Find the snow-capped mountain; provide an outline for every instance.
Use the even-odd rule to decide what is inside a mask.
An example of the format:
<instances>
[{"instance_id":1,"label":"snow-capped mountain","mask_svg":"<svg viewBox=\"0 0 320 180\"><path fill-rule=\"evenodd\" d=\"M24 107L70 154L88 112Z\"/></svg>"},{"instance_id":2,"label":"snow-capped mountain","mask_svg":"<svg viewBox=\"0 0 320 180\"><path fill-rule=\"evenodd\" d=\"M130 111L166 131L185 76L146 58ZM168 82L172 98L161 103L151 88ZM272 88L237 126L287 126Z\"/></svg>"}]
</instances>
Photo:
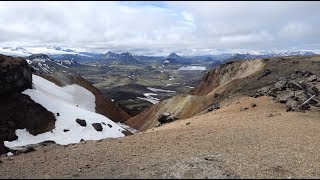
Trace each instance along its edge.
<instances>
[{"instance_id":1,"label":"snow-capped mountain","mask_svg":"<svg viewBox=\"0 0 320 180\"><path fill-rule=\"evenodd\" d=\"M26 59L29 65L33 67L36 72L48 73L52 73L56 71L60 71L64 72L71 66L79 65L76 61L70 60L55 60L51 59L48 55L44 54L33 54L33 55L26 57Z\"/></svg>"},{"instance_id":2,"label":"snow-capped mountain","mask_svg":"<svg viewBox=\"0 0 320 180\"><path fill-rule=\"evenodd\" d=\"M112 52L110 51L107 52L105 57L108 59L110 59L114 60L119 59L119 56L121 55Z\"/></svg>"},{"instance_id":3,"label":"snow-capped mountain","mask_svg":"<svg viewBox=\"0 0 320 180\"><path fill-rule=\"evenodd\" d=\"M0 49L0 53L2 54L14 56L19 56L24 57L29 56L33 54L45 54L49 55L64 54L80 54L82 53L75 51L77 50L65 49L57 47L19 47L15 48L9 47L3 47L1 48Z\"/></svg>"},{"instance_id":4,"label":"snow-capped mountain","mask_svg":"<svg viewBox=\"0 0 320 180\"><path fill-rule=\"evenodd\" d=\"M274 57L291 56L310 56L320 54L319 52L315 51L264 51L258 52L258 51L256 52L237 53L235 53L233 54L224 60L227 61L242 60L258 58L270 58Z\"/></svg>"},{"instance_id":5,"label":"snow-capped mountain","mask_svg":"<svg viewBox=\"0 0 320 180\"><path fill-rule=\"evenodd\" d=\"M116 62L123 64L140 64L141 62L142 61L130 53L128 52L119 54L111 52L112 51L108 51L105 55L104 57L108 60L114 60Z\"/></svg>"}]
</instances>

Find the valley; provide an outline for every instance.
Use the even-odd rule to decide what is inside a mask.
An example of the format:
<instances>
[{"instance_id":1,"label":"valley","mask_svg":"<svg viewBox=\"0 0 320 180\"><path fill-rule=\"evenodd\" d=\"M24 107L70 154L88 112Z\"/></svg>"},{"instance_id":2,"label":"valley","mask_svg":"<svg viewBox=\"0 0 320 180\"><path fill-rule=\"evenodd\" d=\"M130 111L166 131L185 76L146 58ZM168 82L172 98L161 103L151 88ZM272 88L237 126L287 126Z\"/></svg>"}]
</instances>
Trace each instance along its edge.
<instances>
[{"instance_id":1,"label":"valley","mask_svg":"<svg viewBox=\"0 0 320 180\"><path fill-rule=\"evenodd\" d=\"M239 59L231 61L226 59L220 63L196 60L185 63L175 62L171 63L166 60L153 60L125 65L120 60L103 62L99 61L78 62L74 60L56 60L46 55L39 54L25 60L8 56L1 56L4 82L9 82L14 78L25 78L24 83L29 84L22 93L9 91L24 84L12 82L9 90L3 90L2 94L9 93L1 104L0 113L4 117L0 122L1 137L4 143L0 147L3 154L0 161L0 177L7 178L87 178L92 177L127 178L284 178L319 177L318 157L307 156L310 150L316 154L319 148L316 142L320 137L317 129L319 125L320 56L285 56L269 58ZM5 74L7 68L15 67L18 61L20 65L11 72L18 75ZM32 72L32 88L29 80ZM47 116L47 122L40 121ZM24 71L31 73L26 77ZM25 122L20 122L22 115Z\"/></svg>"}]
</instances>

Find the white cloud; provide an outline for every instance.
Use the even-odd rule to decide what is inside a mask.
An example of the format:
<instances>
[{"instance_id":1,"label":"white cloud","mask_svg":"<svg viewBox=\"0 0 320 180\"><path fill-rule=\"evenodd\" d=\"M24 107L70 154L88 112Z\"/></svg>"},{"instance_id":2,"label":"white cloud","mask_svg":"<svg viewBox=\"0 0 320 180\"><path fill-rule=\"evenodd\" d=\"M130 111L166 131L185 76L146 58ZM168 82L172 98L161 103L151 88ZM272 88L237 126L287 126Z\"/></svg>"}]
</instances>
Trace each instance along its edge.
<instances>
[{"instance_id":1,"label":"white cloud","mask_svg":"<svg viewBox=\"0 0 320 180\"><path fill-rule=\"evenodd\" d=\"M57 46L130 51L140 53L150 53L159 54L169 51L178 51L184 54L210 52L214 49L258 49L265 50L269 49L294 47L299 48L318 48L320 34L318 30L320 26L318 19L320 15L320 2L195 2L146 2L84 2L0 2L0 46ZM297 45L298 41L302 46Z\"/></svg>"}]
</instances>

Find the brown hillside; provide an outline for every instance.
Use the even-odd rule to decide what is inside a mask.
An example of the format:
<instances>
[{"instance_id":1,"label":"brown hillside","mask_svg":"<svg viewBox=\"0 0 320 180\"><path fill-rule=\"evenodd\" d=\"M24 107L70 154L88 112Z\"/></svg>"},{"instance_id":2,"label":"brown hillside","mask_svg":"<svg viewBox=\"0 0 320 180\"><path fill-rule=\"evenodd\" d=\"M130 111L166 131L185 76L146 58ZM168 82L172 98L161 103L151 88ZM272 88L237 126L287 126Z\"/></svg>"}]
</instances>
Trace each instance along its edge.
<instances>
[{"instance_id":1,"label":"brown hillside","mask_svg":"<svg viewBox=\"0 0 320 180\"><path fill-rule=\"evenodd\" d=\"M150 107L138 115L131 118L125 123L140 130L144 130L152 128L158 125L158 116L162 113L169 112L180 119L184 119L199 113L205 113L210 105L217 101L239 95L251 95L261 88L268 86L274 86L279 79L289 77L297 71L310 71L314 73L320 73L320 56L313 56L311 57L284 57L265 59L259 59L233 62L222 65L208 72L203 78L199 85L187 95L178 96L161 102Z\"/></svg>"}]
</instances>

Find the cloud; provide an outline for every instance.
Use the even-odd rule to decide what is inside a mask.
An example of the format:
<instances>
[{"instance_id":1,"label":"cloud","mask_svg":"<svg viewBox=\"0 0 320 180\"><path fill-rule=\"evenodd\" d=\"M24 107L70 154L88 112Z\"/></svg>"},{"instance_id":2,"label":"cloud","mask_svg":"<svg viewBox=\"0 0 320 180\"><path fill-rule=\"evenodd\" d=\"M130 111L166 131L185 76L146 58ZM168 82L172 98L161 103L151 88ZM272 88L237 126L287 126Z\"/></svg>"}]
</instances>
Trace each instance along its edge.
<instances>
[{"instance_id":1,"label":"cloud","mask_svg":"<svg viewBox=\"0 0 320 180\"><path fill-rule=\"evenodd\" d=\"M147 53L161 54L173 51L180 52L184 54L194 54L214 51L218 49L247 49L258 50L300 48L312 48L319 49L320 22L317 20L320 15L320 2L195 2L82 2L0 2L0 46L58 46L120 51L129 51L140 54Z\"/></svg>"}]
</instances>

